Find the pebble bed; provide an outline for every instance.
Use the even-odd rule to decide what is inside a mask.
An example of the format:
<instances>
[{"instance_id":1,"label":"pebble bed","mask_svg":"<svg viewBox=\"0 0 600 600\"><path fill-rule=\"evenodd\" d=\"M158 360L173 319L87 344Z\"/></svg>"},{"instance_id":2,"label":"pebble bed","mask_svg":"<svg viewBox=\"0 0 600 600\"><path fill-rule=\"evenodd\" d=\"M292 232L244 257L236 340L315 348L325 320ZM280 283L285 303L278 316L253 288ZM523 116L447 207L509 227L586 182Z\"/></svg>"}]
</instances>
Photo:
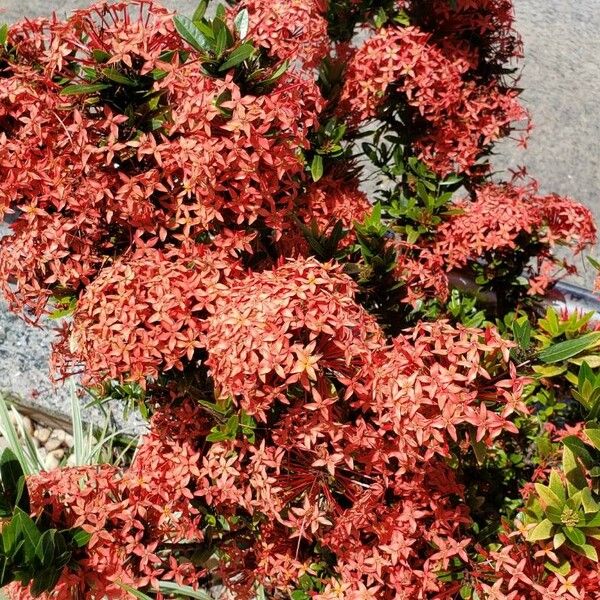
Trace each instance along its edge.
<instances>
[{"instance_id":1,"label":"pebble bed","mask_svg":"<svg viewBox=\"0 0 600 600\"><path fill-rule=\"evenodd\" d=\"M45 470L49 471L59 467L63 462L68 466L73 466L74 454L71 459L71 453L74 443L73 435L61 429L52 429L34 421L26 416L21 416L22 423L26 432L31 438L34 444L39 451L43 464ZM11 410L10 418L17 431L19 431L19 427L17 423L17 419ZM6 440L0 436L0 451L4 450L8 445Z\"/></svg>"}]
</instances>

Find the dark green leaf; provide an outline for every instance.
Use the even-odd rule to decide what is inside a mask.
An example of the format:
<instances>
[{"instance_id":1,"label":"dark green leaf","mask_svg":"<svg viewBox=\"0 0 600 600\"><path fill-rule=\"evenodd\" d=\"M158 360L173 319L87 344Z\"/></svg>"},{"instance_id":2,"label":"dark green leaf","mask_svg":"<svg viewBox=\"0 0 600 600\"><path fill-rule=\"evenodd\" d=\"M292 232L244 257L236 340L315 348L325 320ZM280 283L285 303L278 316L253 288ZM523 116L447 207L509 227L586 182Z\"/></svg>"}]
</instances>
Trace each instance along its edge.
<instances>
[{"instance_id":1,"label":"dark green leaf","mask_svg":"<svg viewBox=\"0 0 600 600\"><path fill-rule=\"evenodd\" d=\"M531 343L531 334L532 330L531 325L528 318L526 316L515 320L513 323L513 333L515 340L518 344L520 348L527 350Z\"/></svg>"},{"instance_id":2,"label":"dark green leaf","mask_svg":"<svg viewBox=\"0 0 600 600\"><path fill-rule=\"evenodd\" d=\"M587 445L579 438L576 436L572 435L564 438L562 443L573 452L583 463L586 467L591 468L595 463L594 459L591 454Z\"/></svg>"},{"instance_id":3,"label":"dark green leaf","mask_svg":"<svg viewBox=\"0 0 600 600\"><path fill-rule=\"evenodd\" d=\"M210 0L201 0L198 5L193 14L192 19L193 22L200 21L202 20L206 12Z\"/></svg>"},{"instance_id":4,"label":"dark green leaf","mask_svg":"<svg viewBox=\"0 0 600 600\"><path fill-rule=\"evenodd\" d=\"M46 592L49 592L53 590L60 577L62 570L52 567L36 573L34 575L33 581L30 588L31 596L36 597Z\"/></svg>"},{"instance_id":5,"label":"dark green leaf","mask_svg":"<svg viewBox=\"0 0 600 600\"><path fill-rule=\"evenodd\" d=\"M0 478L2 482L3 496L4 501L12 508L18 506L28 512L29 510L29 497L22 467L17 458L10 448L6 448L3 452L0 458Z\"/></svg>"},{"instance_id":6,"label":"dark green leaf","mask_svg":"<svg viewBox=\"0 0 600 600\"><path fill-rule=\"evenodd\" d=\"M109 79L117 83L130 86L135 86L137 85L135 81L127 77L120 72L116 69L112 68L106 68L102 70L102 74Z\"/></svg>"},{"instance_id":7,"label":"dark green leaf","mask_svg":"<svg viewBox=\"0 0 600 600\"><path fill-rule=\"evenodd\" d=\"M55 551L55 545L54 541L56 534L56 530L48 530L43 532L39 539L38 543L35 550L35 554L42 565L47 566L51 565L53 563Z\"/></svg>"},{"instance_id":8,"label":"dark green leaf","mask_svg":"<svg viewBox=\"0 0 600 600\"><path fill-rule=\"evenodd\" d=\"M95 61L99 63L104 63L108 61L111 57L112 56L108 53L104 51L97 49L96 49L92 51L92 56Z\"/></svg>"},{"instance_id":9,"label":"dark green leaf","mask_svg":"<svg viewBox=\"0 0 600 600\"><path fill-rule=\"evenodd\" d=\"M229 30L224 21L216 18L213 22L213 27L215 34L214 54L219 58L222 56L226 49L228 49L233 43Z\"/></svg>"},{"instance_id":10,"label":"dark green leaf","mask_svg":"<svg viewBox=\"0 0 600 600\"><path fill-rule=\"evenodd\" d=\"M72 536L72 539L76 546L80 548L86 546L91 538L91 534L87 532L82 529L78 529Z\"/></svg>"},{"instance_id":11,"label":"dark green leaf","mask_svg":"<svg viewBox=\"0 0 600 600\"><path fill-rule=\"evenodd\" d=\"M40 539L40 532L31 517L18 508L16 508L13 520L16 524L18 536L22 536L24 544L23 546L27 560L31 562L35 559L36 549Z\"/></svg>"},{"instance_id":12,"label":"dark green leaf","mask_svg":"<svg viewBox=\"0 0 600 600\"><path fill-rule=\"evenodd\" d=\"M18 524L13 518L3 525L2 532L2 542L3 550L5 555L10 556L14 555L16 548L18 532Z\"/></svg>"},{"instance_id":13,"label":"dark green leaf","mask_svg":"<svg viewBox=\"0 0 600 600\"><path fill-rule=\"evenodd\" d=\"M232 52L227 61L220 66L219 71L225 71L231 68L236 66L244 61L251 56L254 51L254 47L252 43L246 42L238 47L237 49Z\"/></svg>"},{"instance_id":14,"label":"dark green leaf","mask_svg":"<svg viewBox=\"0 0 600 600\"><path fill-rule=\"evenodd\" d=\"M70 85L65 87L60 93L62 95L76 95L93 94L97 92L112 87L108 84L92 84Z\"/></svg>"},{"instance_id":15,"label":"dark green leaf","mask_svg":"<svg viewBox=\"0 0 600 600\"><path fill-rule=\"evenodd\" d=\"M193 21L186 17L177 15L174 19L175 28L182 38L195 49L200 52L205 53L211 51L212 45L205 35L201 32Z\"/></svg>"}]
</instances>

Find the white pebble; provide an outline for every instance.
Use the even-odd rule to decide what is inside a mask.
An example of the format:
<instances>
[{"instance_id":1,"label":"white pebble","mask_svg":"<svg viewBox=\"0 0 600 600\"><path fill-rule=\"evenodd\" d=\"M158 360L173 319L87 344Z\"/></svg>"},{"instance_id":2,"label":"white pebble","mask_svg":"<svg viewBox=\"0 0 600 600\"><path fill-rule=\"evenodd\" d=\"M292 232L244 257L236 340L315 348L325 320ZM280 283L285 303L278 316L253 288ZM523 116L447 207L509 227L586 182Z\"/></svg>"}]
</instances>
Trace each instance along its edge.
<instances>
[{"instance_id":1,"label":"white pebble","mask_svg":"<svg viewBox=\"0 0 600 600\"><path fill-rule=\"evenodd\" d=\"M34 432L33 436L43 444L45 444L48 440L49 439L52 432L49 428L42 427L38 427Z\"/></svg>"},{"instance_id":2,"label":"white pebble","mask_svg":"<svg viewBox=\"0 0 600 600\"><path fill-rule=\"evenodd\" d=\"M53 437L57 439L62 442L65 442L66 434L67 436L66 432L60 429L57 429L53 431L52 437Z\"/></svg>"},{"instance_id":3,"label":"white pebble","mask_svg":"<svg viewBox=\"0 0 600 600\"><path fill-rule=\"evenodd\" d=\"M52 434L45 444L44 444L47 451L50 452L57 450L62 444L62 440L58 439Z\"/></svg>"},{"instance_id":4,"label":"white pebble","mask_svg":"<svg viewBox=\"0 0 600 600\"><path fill-rule=\"evenodd\" d=\"M25 431L32 435L34 430L32 422L30 418L26 416L22 417L23 424Z\"/></svg>"},{"instance_id":5,"label":"white pebble","mask_svg":"<svg viewBox=\"0 0 600 600\"><path fill-rule=\"evenodd\" d=\"M44 466L47 471L53 470L59 467L60 461L64 456L64 450L58 449L51 452L49 452L44 461Z\"/></svg>"}]
</instances>

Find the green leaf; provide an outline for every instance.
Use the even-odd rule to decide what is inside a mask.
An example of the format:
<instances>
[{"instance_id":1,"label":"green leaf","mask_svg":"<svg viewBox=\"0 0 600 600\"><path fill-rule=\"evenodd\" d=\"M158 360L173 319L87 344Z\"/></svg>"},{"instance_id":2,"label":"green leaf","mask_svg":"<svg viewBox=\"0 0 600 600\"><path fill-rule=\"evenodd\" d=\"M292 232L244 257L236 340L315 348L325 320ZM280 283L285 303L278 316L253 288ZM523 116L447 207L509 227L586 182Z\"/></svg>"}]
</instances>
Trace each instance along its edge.
<instances>
[{"instance_id":1,"label":"green leaf","mask_svg":"<svg viewBox=\"0 0 600 600\"><path fill-rule=\"evenodd\" d=\"M246 42L233 51L226 62L219 67L219 71L225 71L240 64L241 63L251 56L254 51L254 47L252 43Z\"/></svg>"},{"instance_id":2,"label":"green leaf","mask_svg":"<svg viewBox=\"0 0 600 600\"><path fill-rule=\"evenodd\" d=\"M539 358L542 362L549 363L553 363L567 360L586 350L596 346L600 343L600 332L592 332L575 339L569 340L555 344L545 349L539 353Z\"/></svg>"},{"instance_id":3,"label":"green leaf","mask_svg":"<svg viewBox=\"0 0 600 600\"><path fill-rule=\"evenodd\" d=\"M230 47L233 43L233 40L228 28L223 21L219 19L215 19L213 22L213 29L216 33L215 37L214 52L217 57L220 58L226 49Z\"/></svg>"},{"instance_id":4,"label":"green leaf","mask_svg":"<svg viewBox=\"0 0 600 600\"><path fill-rule=\"evenodd\" d=\"M4 524L2 530L2 545L4 552L5 556L12 556L15 552L15 547L17 542L18 530L18 523L13 519Z\"/></svg>"},{"instance_id":5,"label":"green leaf","mask_svg":"<svg viewBox=\"0 0 600 600\"><path fill-rule=\"evenodd\" d=\"M579 357L574 358L569 360L570 363L580 366L584 363L587 363L590 368L595 369L600 368L600 354L590 354L592 355L587 355Z\"/></svg>"},{"instance_id":6,"label":"green leaf","mask_svg":"<svg viewBox=\"0 0 600 600\"><path fill-rule=\"evenodd\" d=\"M36 573L34 575L33 581L30 588L31 596L36 597L45 592L49 592L53 590L60 577L63 568L57 569L55 566Z\"/></svg>"},{"instance_id":7,"label":"green leaf","mask_svg":"<svg viewBox=\"0 0 600 600\"><path fill-rule=\"evenodd\" d=\"M234 25L240 39L242 40L246 38L248 32L249 26L249 19L248 10L244 8L244 9L239 12L234 21Z\"/></svg>"},{"instance_id":8,"label":"green leaf","mask_svg":"<svg viewBox=\"0 0 600 600\"><path fill-rule=\"evenodd\" d=\"M587 428L583 431L596 449L600 450L600 428Z\"/></svg>"},{"instance_id":9,"label":"green leaf","mask_svg":"<svg viewBox=\"0 0 600 600\"><path fill-rule=\"evenodd\" d=\"M137 85L135 81L127 77L120 72L116 69L112 68L106 68L102 70L102 74L109 79L117 83L130 86L135 86Z\"/></svg>"},{"instance_id":10,"label":"green leaf","mask_svg":"<svg viewBox=\"0 0 600 600\"><path fill-rule=\"evenodd\" d=\"M206 593L198 590L194 590L191 586L179 585L173 582L167 581L159 581L159 591L164 594L168 594L201 600L210 600L213 598Z\"/></svg>"},{"instance_id":11,"label":"green leaf","mask_svg":"<svg viewBox=\"0 0 600 600\"><path fill-rule=\"evenodd\" d=\"M95 84L68 85L61 90L60 94L65 96L72 95L94 94L95 93L111 87L109 84L104 84L99 83Z\"/></svg>"},{"instance_id":12,"label":"green leaf","mask_svg":"<svg viewBox=\"0 0 600 600\"><path fill-rule=\"evenodd\" d=\"M91 534L82 529L78 529L72 536L72 539L75 545L79 548L86 546L91 538Z\"/></svg>"},{"instance_id":13,"label":"green leaf","mask_svg":"<svg viewBox=\"0 0 600 600\"><path fill-rule=\"evenodd\" d=\"M578 528L574 527L563 527L562 530L566 536L568 540L576 546L581 546L586 543L586 537L582 530Z\"/></svg>"},{"instance_id":14,"label":"green leaf","mask_svg":"<svg viewBox=\"0 0 600 600\"><path fill-rule=\"evenodd\" d=\"M589 450L589 447L580 439L576 436L572 435L564 438L562 443L571 450L583 463L588 468L594 467L595 461Z\"/></svg>"},{"instance_id":15,"label":"green leaf","mask_svg":"<svg viewBox=\"0 0 600 600\"><path fill-rule=\"evenodd\" d=\"M18 506L25 511L29 512L29 496L21 463L10 448L6 448L3 452L0 458L0 478L2 483L3 499L10 506L11 510Z\"/></svg>"},{"instance_id":16,"label":"green leaf","mask_svg":"<svg viewBox=\"0 0 600 600\"><path fill-rule=\"evenodd\" d=\"M16 507L13 519L16 522L17 532L23 536L25 553L27 558L31 562L35 556L37 546L40 539L40 532L31 517L20 509Z\"/></svg>"},{"instance_id":17,"label":"green leaf","mask_svg":"<svg viewBox=\"0 0 600 600\"><path fill-rule=\"evenodd\" d=\"M55 551L55 544L54 542L57 531L53 529L44 531L40 537L37 545L35 549L35 554L43 566L48 566L53 563Z\"/></svg>"},{"instance_id":18,"label":"green leaf","mask_svg":"<svg viewBox=\"0 0 600 600\"><path fill-rule=\"evenodd\" d=\"M192 19L193 22L200 21L202 20L206 12L210 0L201 0L198 5L193 14Z\"/></svg>"},{"instance_id":19,"label":"green leaf","mask_svg":"<svg viewBox=\"0 0 600 600\"><path fill-rule=\"evenodd\" d=\"M592 491L588 488L584 488L581 492L581 499L582 505L586 514L597 513L600 511L600 505L592 496Z\"/></svg>"},{"instance_id":20,"label":"green leaf","mask_svg":"<svg viewBox=\"0 0 600 600\"><path fill-rule=\"evenodd\" d=\"M560 498L561 502L566 502L566 496L564 488L560 475L556 469L552 469L549 480L549 486L551 490L556 496Z\"/></svg>"},{"instance_id":21,"label":"green leaf","mask_svg":"<svg viewBox=\"0 0 600 600\"><path fill-rule=\"evenodd\" d=\"M579 490L584 489L587 485L587 481L577 460L575 453L565 444L563 447L563 455L562 460L563 470L569 484Z\"/></svg>"},{"instance_id":22,"label":"green leaf","mask_svg":"<svg viewBox=\"0 0 600 600\"><path fill-rule=\"evenodd\" d=\"M92 56L94 60L98 63L105 63L111 58L110 54L102 50L98 49L94 49L92 52Z\"/></svg>"},{"instance_id":23,"label":"green leaf","mask_svg":"<svg viewBox=\"0 0 600 600\"><path fill-rule=\"evenodd\" d=\"M596 269L600 271L600 262L594 258L592 257L588 257L588 259L591 265Z\"/></svg>"},{"instance_id":24,"label":"green leaf","mask_svg":"<svg viewBox=\"0 0 600 600\"><path fill-rule=\"evenodd\" d=\"M596 550L594 546L590 545L591 544L584 543L573 548L573 550L579 554L584 556L590 560L595 561L593 562L598 562L598 555Z\"/></svg>"},{"instance_id":25,"label":"green leaf","mask_svg":"<svg viewBox=\"0 0 600 600\"><path fill-rule=\"evenodd\" d=\"M8 33L8 25L5 23L0 26L0 44L1 46L5 46L7 41Z\"/></svg>"},{"instance_id":26,"label":"green leaf","mask_svg":"<svg viewBox=\"0 0 600 600\"><path fill-rule=\"evenodd\" d=\"M311 174L314 182L318 181L322 178L324 171L323 158L319 155L314 155L311 166Z\"/></svg>"},{"instance_id":27,"label":"green leaf","mask_svg":"<svg viewBox=\"0 0 600 600\"><path fill-rule=\"evenodd\" d=\"M213 48L208 38L201 32L193 21L184 16L177 15L174 19L175 28L179 34L188 44L201 53L207 53Z\"/></svg>"},{"instance_id":28,"label":"green leaf","mask_svg":"<svg viewBox=\"0 0 600 600\"><path fill-rule=\"evenodd\" d=\"M544 563L545 568L550 571L562 575L560 576L566 577L569 573L571 569L570 562L565 559L557 565L549 561Z\"/></svg>"},{"instance_id":29,"label":"green leaf","mask_svg":"<svg viewBox=\"0 0 600 600\"><path fill-rule=\"evenodd\" d=\"M534 542L549 539L552 535L553 530L554 526L548 519L545 519L539 523L528 533L527 537L527 541Z\"/></svg>"},{"instance_id":30,"label":"green leaf","mask_svg":"<svg viewBox=\"0 0 600 600\"><path fill-rule=\"evenodd\" d=\"M532 330L531 325L527 316L516 319L513 323L513 333L515 340L522 349L528 349L531 343L531 334Z\"/></svg>"},{"instance_id":31,"label":"green leaf","mask_svg":"<svg viewBox=\"0 0 600 600\"><path fill-rule=\"evenodd\" d=\"M538 376L545 378L550 378L555 377L564 373L567 369L567 367L563 365L534 365L533 370Z\"/></svg>"},{"instance_id":32,"label":"green leaf","mask_svg":"<svg viewBox=\"0 0 600 600\"><path fill-rule=\"evenodd\" d=\"M536 483L535 488L538 495L544 502L547 505L553 506L560 510L563 508L564 503L548 486L541 484Z\"/></svg>"},{"instance_id":33,"label":"green leaf","mask_svg":"<svg viewBox=\"0 0 600 600\"><path fill-rule=\"evenodd\" d=\"M566 538L565 534L561 532L558 532L554 535L553 540L553 545L554 549L558 549L559 548L565 543L566 539Z\"/></svg>"}]
</instances>

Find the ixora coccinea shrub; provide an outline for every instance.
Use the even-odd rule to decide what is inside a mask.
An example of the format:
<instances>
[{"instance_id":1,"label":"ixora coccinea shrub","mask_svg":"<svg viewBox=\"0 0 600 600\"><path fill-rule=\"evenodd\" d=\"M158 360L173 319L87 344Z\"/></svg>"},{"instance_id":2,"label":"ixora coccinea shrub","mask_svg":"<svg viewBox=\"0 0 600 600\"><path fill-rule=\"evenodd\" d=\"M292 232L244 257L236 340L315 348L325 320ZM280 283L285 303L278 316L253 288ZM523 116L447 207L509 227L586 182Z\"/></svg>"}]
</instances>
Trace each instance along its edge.
<instances>
[{"instance_id":1,"label":"ixora coccinea shrub","mask_svg":"<svg viewBox=\"0 0 600 600\"><path fill-rule=\"evenodd\" d=\"M598 589L600 337L593 315L563 314L542 307L544 296L573 266L557 246L579 253L596 239L590 211L569 198L540 194L534 181L492 181L489 157L494 141L530 127L519 97L512 61L521 57L510 0L249 0L218 7L210 19L203 1L191 18L175 16L149 0L95 4L67 18L30 20L0 29L0 214L11 219L11 233L0 243L0 282L12 309L34 324L45 315L59 320L52 367L59 378L77 374L99 401L118 397L149 415L149 430L129 465L64 468L23 478L9 454L0 460L0 580L10 598L128 598L201 597L209 587L234 598L517 599L593 598Z\"/></svg>"}]
</instances>

